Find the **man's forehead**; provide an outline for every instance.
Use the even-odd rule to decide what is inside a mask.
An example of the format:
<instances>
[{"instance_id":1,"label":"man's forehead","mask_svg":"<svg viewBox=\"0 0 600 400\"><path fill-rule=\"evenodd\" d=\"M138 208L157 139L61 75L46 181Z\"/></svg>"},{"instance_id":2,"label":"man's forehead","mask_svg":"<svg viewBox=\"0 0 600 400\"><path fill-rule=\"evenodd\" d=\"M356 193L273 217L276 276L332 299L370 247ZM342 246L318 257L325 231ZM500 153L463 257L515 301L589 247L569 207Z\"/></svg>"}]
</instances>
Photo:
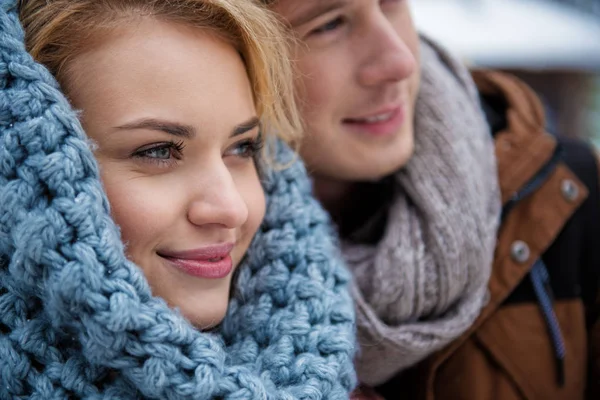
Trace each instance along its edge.
<instances>
[{"instance_id":1,"label":"man's forehead","mask_svg":"<svg viewBox=\"0 0 600 400\"><path fill-rule=\"evenodd\" d=\"M345 6L354 1L355 0L276 0L274 4L275 10L287 19L292 26L299 26L321 15Z\"/></svg>"}]
</instances>

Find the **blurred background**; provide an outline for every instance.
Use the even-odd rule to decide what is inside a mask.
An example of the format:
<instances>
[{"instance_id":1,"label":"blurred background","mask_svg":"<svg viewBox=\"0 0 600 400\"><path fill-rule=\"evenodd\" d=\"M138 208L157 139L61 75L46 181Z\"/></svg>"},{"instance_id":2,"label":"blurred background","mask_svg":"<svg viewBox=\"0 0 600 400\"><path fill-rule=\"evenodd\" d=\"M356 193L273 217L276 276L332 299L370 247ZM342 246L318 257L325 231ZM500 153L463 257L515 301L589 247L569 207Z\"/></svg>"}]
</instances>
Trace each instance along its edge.
<instances>
[{"instance_id":1,"label":"blurred background","mask_svg":"<svg viewBox=\"0 0 600 400\"><path fill-rule=\"evenodd\" d=\"M588 138L600 149L600 0L410 0L416 24L419 30L447 47L471 66L505 70L522 78L538 92L544 101L548 116L548 129L555 134Z\"/></svg>"}]
</instances>

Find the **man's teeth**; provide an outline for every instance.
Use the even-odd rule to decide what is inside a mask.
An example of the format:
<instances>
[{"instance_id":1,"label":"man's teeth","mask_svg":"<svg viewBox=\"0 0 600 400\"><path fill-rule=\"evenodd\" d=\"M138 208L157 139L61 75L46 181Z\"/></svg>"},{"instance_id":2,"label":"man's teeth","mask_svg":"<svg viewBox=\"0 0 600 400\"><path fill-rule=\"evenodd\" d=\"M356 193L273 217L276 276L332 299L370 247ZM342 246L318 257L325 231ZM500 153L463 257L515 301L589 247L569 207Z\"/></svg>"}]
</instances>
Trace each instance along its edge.
<instances>
[{"instance_id":1,"label":"man's teeth","mask_svg":"<svg viewBox=\"0 0 600 400\"><path fill-rule=\"evenodd\" d=\"M381 114L379 115L366 118L360 119L357 121L369 123L373 123L382 122L390 119L393 114L393 112L387 112L389 113Z\"/></svg>"}]
</instances>

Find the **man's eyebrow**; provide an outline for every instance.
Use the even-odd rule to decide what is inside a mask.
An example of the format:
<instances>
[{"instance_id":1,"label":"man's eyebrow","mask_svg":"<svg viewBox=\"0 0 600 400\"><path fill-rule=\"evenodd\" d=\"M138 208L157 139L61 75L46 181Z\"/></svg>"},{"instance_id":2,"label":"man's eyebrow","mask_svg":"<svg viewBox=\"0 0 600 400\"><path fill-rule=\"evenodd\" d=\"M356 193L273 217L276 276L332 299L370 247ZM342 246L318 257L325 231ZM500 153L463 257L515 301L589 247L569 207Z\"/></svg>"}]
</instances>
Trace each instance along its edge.
<instances>
[{"instance_id":1,"label":"man's eyebrow","mask_svg":"<svg viewBox=\"0 0 600 400\"><path fill-rule=\"evenodd\" d=\"M192 126L186 125L175 122L155 119L153 118L144 118L139 120L116 127L115 129L122 130L129 130L144 129L164 132L171 135L188 139L193 138L196 134L196 129Z\"/></svg>"},{"instance_id":2,"label":"man's eyebrow","mask_svg":"<svg viewBox=\"0 0 600 400\"><path fill-rule=\"evenodd\" d=\"M234 137L240 135L241 135L257 127L260 125L260 121L258 117L253 117L248 120L240 124L236 125L231 134L230 137Z\"/></svg>"},{"instance_id":3,"label":"man's eyebrow","mask_svg":"<svg viewBox=\"0 0 600 400\"><path fill-rule=\"evenodd\" d=\"M311 6L307 7L304 11L295 16L289 20L290 26L295 27L300 26L322 15L343 7L348 4L348 0L344 0L330 1L326 2L322 0L317 1L313 1Z\"/></svg>"}]
</instances>

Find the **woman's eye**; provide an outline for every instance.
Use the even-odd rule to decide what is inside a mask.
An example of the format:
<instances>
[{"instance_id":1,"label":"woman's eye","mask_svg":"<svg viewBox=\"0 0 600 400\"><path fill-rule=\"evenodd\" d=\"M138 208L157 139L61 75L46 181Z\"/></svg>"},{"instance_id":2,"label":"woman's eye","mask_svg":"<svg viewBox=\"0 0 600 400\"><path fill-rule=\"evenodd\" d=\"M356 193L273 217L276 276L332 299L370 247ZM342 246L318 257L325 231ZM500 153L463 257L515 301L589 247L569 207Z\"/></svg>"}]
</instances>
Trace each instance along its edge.
<instances>
[{"instance_id":1,"label":"woman's eye","mask_svg":"<svg viewBox=\"0 0 600 400\"><path fill-rule=\"evenodd\" d=\"M237 143L230 148L226 151L225 156L235 156L245 158L252 158L256 156L259 152L262 147L262 139L259 137L255 139L249 139L243 140Z\"/></svg>"},{"instance_id":2,"label":"woman's eye","mask_svg":"<svg viewBox=\"0 0 600 400\"><path fill-rule=\"evenodd\" d=\"M333 31L340 27L340 26L344 24L345 20L341 17L338 17L334 19L317 28L310 32L312 34L321 34Z\"/></svg>"},{"instance_id":3,"label":"woman's eye","mask_svg":"<svg viewBox=\"0 0 600 400\"><path fill-rule=\"evenodd\" d=\"M149 157L147 158L164 159L169 159L171 156L171 151L169 148L165 147L161 147L159 148L155 148L147 150L144 152L144 156Z\"/></svg>"},{"instance_id":4,"label":"woman's eye","mask_svg":"<svg viewBox=\"0 0 600 400\"><path fill-rule=\"evenodd\" d=\"M183 142L176 143L174 142L168 142L166 143L160 143L148 146L149 147L142 148L133 153L133 157L152 162L161 163L182 159L182 151L184 147Z\"/></svg>"}]
</instances>

